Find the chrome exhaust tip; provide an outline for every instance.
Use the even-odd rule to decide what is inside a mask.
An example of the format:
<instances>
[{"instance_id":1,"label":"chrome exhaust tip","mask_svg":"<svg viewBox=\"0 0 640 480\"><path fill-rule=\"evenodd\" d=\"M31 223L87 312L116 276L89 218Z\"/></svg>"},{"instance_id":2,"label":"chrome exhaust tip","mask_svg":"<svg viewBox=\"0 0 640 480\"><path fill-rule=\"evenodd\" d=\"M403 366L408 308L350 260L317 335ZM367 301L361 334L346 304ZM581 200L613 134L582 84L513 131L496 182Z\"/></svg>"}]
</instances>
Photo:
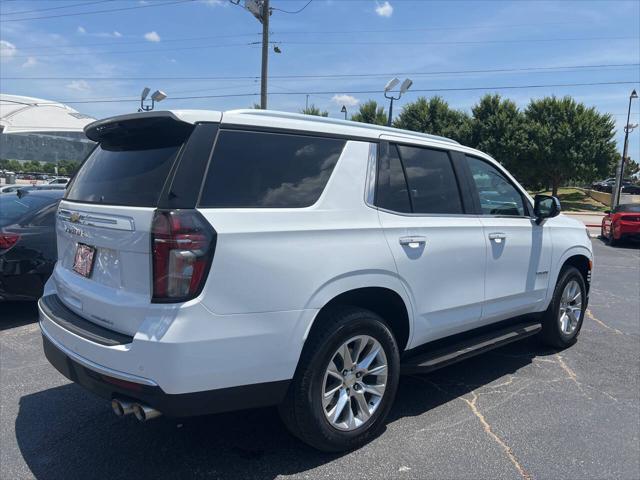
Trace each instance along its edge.
<instances>
[{"instance_id":1,"label":"chrome exhaust tip","mask_svg":"<svg viewBox=\"0 0 640 480\"><path fill-rule=\"evenodd\" d=\"M162 415L161 412L148 406L139 404L134 404L132 408L133 408L133 412L138 421L145 422L158 417Z\"/></svg>"},{"instance_id":2,"label":"chrome exhaust tip","mask_svg":"<svg viewBox=\"0 0 640 480\"><path fill-rule=\"evenodd\" d=\"M134 412L133 407L133 403L125 400L121 400L116 398L111 401L111 406L114 413L118 416L123 416L128 415Z\"/></svg>"}]
</instances>

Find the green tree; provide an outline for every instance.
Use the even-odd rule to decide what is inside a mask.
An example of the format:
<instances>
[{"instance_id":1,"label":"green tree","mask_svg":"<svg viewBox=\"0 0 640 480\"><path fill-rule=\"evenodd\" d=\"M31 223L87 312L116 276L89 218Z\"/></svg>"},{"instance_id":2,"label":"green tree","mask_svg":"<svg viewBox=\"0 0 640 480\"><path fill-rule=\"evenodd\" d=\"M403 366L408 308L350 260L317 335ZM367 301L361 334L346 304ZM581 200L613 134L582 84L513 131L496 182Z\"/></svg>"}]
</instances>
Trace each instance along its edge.
<instances>
[{"instance_id":1,"label":"green tree","mask_svg":"<svg viewBox=\"0 0 640 480\"><path fill-rule=\"evenodd\" d=\"M300 113L308 115L311 115L324 117L328 117L328 111L322 111L317 107L313 104L312 104L307 107L301 110Z\"/></svg>"},{"instance_id":2,"label":"green tree","mask_svg":"<svg viewBox=\"0 0 640 480\"><path fill-rule=\"evenodd\" d=\"M601 114L594 108L589 108L569 97L559 98L553 96L536 100L532 100L525 111L529 140L527 156L540 181L551 187L552 193L556 195L559 187L570 180L581 181L589 181L608 172L611 164L617 156L615 140L615 122L610 114Z\"/></svg>"},{"instance_id":3,"label":"green tree","mask_svg":"<svg viewBox=\"0 0 640 480\"><path fill-rule=\"evenodd\" d=\"M640 171L640 164L629 157L627 157L625 161L624 172L623 178L630 178L639 173ZM616 159L616 162L610 172L612 176L615 175L618 167L618 159Z\"/></svg>"},{"instance_id":4,"label":"green tree","mask_svg":"<svg viewBox=\"0 0 640 480\"><path fill-rule=\"evenodd\" d=\"M351 120L354 121L384 126L387 125L387 121L388 117L383 107L378 105L375 100L369 100L359 106L359 111L351 116Z\"/></svg>"},{"instance_id":5,"label":"green tree","mask_svg":"<svg viewBox=\"0 0 640 480\"><path fill-rule=\"evenodd\" d=\"M471 131L470 145L490 155L510 170L512 174L522 182L528 185L531 181L531 164L527 162L526 155L528 140L526 128L525 117L512 100L502 99L500 95L491 95L487 94L472 108Z\"/></svg>"},{"instance_id":6,"label":"green tree","mask_svg":"<svg viewBox=\"0 0 640 480\"><path fill-rule=\"evenodd\" d=\"M393 122L393 126L409 130L443 136L456 140L464 144L468 144L470 139L470 118L466 113L450 108L449 104L438 95L429 99L424 97L420 97L414 102L406 104L398 118Z\"/></svg>"}]
</instances>

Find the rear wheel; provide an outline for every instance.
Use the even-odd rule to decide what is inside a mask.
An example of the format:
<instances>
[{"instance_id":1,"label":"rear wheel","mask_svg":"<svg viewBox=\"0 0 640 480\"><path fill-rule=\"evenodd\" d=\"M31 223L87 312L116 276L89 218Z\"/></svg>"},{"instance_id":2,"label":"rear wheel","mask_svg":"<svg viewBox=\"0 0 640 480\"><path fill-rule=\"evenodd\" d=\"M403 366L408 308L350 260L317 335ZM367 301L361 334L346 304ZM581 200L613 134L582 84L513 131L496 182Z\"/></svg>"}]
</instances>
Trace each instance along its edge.
<instances>
[{"instance_id":1,"label":"rear wheel","mask_svg":"<svg viewBox=\"0 0 640 480\"><path fill-rule=\"evenodd\" d=\"M548 345L559 348L564 348L574 343L578 336L583 322L584 314L587 306L586 285L584 278L579 270L569 265L562 270L555 288L553 297L548 309L543 316L542 340Z\"/></svg>"},{"instance_id":2,"label":"rear wheel","mask_svg":"<svg viewBox=\"0 0 640 480\"><path fill-rule=\"evenodd\" d=\"M307 341L295 376L285 399L279 410L285 424L294 435L314 447L324 451L343 451L359 447L373 438L379 432L390 409L398 386L399 368L399 351L394 337L388 327L378 315L364 309L344 308L332 313L320 330L316 330Z\"/></svg>"}]
</instances>

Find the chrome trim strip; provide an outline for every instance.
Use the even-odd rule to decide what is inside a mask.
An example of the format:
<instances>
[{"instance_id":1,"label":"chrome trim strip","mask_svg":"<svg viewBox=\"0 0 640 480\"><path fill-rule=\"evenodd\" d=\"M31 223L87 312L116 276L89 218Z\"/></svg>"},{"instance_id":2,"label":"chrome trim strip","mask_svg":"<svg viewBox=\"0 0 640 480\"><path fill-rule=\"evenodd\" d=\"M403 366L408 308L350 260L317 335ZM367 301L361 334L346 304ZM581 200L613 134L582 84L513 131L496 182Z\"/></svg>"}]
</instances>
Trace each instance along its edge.
<instances>
[{"instance_id":1,"label":"chrome trim strip","mask_svg":"<svg viewBox=\"0 0 640 480\"><path fill-rule=\"evenodd\" d=\"M76 224L120 230L131 231L135 231L134 221L131 218L112 215L104 215L74 210L63 209L59 209L57 214L59 219L65 221Z\"/></svg>"},{"instance_id":2,"label":"chrome trim strip","mask_svg":"<svg viewBox=\"0 0 640 480\"><path fill-rule=\"evenodd\" d=\"M84 367L96 372L102 374L118 379L153 387L158 387L157 383L149 379L115 370L98 364L87 359L68 349L55 339L49 334L41 321L39 322L42 334L58 349L64 353L67 356ZM38 304L40 315L49 319L39 306ZM70 331L69 333L73 335Z\"/></svg>"},{"instance_id":3,"label":"chrome trim strip","mask_svg":"<svg viewBox=\"0 0 640 480\"><path fill-rule=\"evenodd\" d=\"M377 157L378 143L370 143L369 148L366 183L365 186L365 203L369 206L374 208L376 180L377 162Z\"/></svg>"}]
</instances>

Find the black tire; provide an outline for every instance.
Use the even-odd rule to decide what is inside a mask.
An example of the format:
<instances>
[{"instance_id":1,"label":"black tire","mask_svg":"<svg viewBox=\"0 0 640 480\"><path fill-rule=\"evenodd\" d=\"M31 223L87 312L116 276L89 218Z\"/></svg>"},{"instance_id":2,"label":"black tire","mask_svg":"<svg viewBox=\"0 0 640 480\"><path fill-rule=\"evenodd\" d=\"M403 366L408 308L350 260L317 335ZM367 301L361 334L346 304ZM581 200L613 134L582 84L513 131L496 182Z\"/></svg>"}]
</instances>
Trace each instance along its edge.
<instances>
[{"instance_id":1,"label":"black tire","mask_svg":"<svg viewBox=\"0 0 640 480\"><path fill-rule=\"evenodd\" d=\"M610 234L608 238L607 236L607 244L612 247L617 245L619 243L618 240L615 239L613 235L613 233L610 229Z\"/></svg>"},{"instance_id":2,"label":"black tire","mask_svg":"<svg viewBox=\"0 0 640 480\"><path fill-rule=\"evenodd\" d=\"M587 306L587 291L584 277L578 269L572 266L567 266L561 271L549 306L542 316L542 325L541 340L547 345L557 348L565 348L575 343L582 327ZM574 332L568 334L562 331L559 319L559 315L562 297L564 290L568 283L574 280L577 282L581 293L581 314Z\"/></svg>"},{"instance_id":3,"label":"black tire","mask_svg":"<svg viewBox=\"0 0 640 480\"><path fill-rule=\"evenodd\" d=\"M281 418L290 432L304 442L321 451L336 452L351 450L360 447L374 438L381 430L392 405L397 390L400 370L399 350L395 338L383 319L373 312L358 308L344 307L329 313L322 320L322 328L313 331L304 348L294 377L284 401L279 408ZM377 340L382 347L387 359L387 377L386 388L378 406L366 423L351 431L341 431L331 425L323 410L321 399L325 372L328 365L337 349L351 338L358 335L367 335Z\"/></svg>"}]
</instances>

